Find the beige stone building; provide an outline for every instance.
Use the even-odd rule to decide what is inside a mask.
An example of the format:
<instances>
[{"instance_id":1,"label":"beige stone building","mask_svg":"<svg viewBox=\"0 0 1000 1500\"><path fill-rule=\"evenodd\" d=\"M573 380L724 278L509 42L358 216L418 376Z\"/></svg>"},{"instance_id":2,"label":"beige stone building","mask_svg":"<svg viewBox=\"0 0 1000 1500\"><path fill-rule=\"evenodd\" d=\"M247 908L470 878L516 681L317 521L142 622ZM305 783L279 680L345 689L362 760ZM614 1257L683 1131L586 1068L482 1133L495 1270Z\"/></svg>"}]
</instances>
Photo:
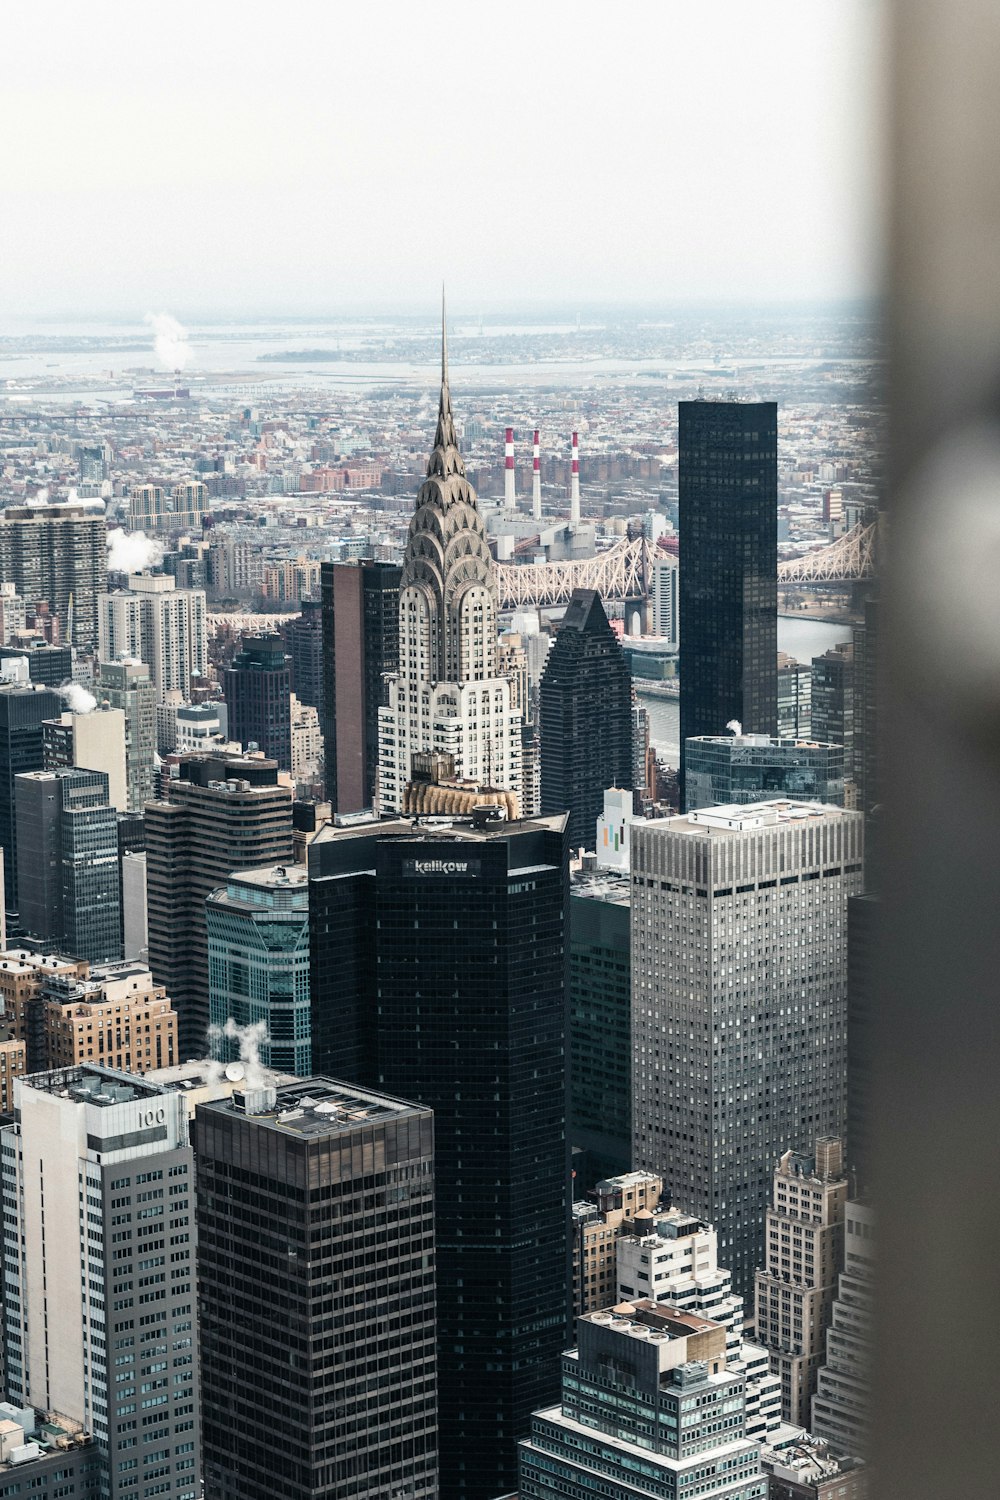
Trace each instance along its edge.
<instances>
[{"instance_id":1,"label":"beige stone building","mask_svg":"<svg viewBox=\"0 0 1000 1500\"><path fill-rule=\"evenodd\" d=\"M826 1331L830 1321L838 1274L843 1264L843 1221L849 1183L843 1171L843 1144L836 1137L820 1137L811 1155L789 1151L783 1154L773 1176L773 1203L766 1216L766 1266L756 1274L756 1328L758 1341L769 1350L772 1372L781 1379L782 1415L787 1422L804 1427L810 1426L810 1406L819 1367L824 1359Z\"/></svg>"},{"instance_id":2,"label":"beige stone building","mask_svg":"<svg viewBox=\"0 0 1000 1500\"><path fill-rule=\"evenodd\" d=\"M576 1202L573 1211L574 1243L573 1249L575 1306L577 1315L608 1308L620 1299L617 1294L617 1250L619 1235L640 1225L648 1230L663 1193L663 1179L649 1172L631 1172L599 1182L595 1190L595 1202Z\"/></svg>"},{"instance_id":3,"label":"beige stone building","mask_svg":"<svg viewBox=\"0 0 1000 1500\"><path fill-rule=\"evenodd\" d=\"M146 965L129 961L91 969L87 962L11 949L0 958L0 989L13 1038L27 1049L22 1072L35 1072L90 1063L140 1075L150 1069L174 1066L178 1061L177 1016L163 986L155 985Z\"/></svg>"},{"instance_id":4,"label":"beige stone building","mask_svg":"<svg viewBox=\"0 0 1000 1500\"><path fill-rule=\"evenodd\" d=\"M17 1077L23 1076L26 1070L26 1047L24 1042L15 1038L8 1022L0 1020L0 1114L9 1114L13 1108L13 1080Z\"/></svg>"}]
</instances>

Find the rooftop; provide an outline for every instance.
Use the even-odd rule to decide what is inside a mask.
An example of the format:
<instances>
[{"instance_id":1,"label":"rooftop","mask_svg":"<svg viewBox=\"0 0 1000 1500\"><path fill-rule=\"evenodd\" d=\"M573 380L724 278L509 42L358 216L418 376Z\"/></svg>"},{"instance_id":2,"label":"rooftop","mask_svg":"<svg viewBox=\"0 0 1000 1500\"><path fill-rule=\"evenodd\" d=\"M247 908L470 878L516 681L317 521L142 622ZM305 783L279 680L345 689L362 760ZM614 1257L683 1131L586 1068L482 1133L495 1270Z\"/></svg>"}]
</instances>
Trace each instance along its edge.
<instances>
[{"instance_id":1,"label":"rooftop","mask_svg":"<svg viewBox=\"0 0 1000 1500\"><path fill-rule=\"evenodd\" d=\"M320 1138L355 1129L359 1124L408 1114L424 1107L389 1096L365 1090L320 1076L255 1090L234 1091L231 1096L210 1101L200 1107L212 1112L252 1118L258 1127L309 1138Z\"/></svg>"},{"instance_id":2,"label":"rooftop","mask_svg":"<svg viewBox=\"0 0 1000 1500\"><path fill-rule=\"evenodd\" d=\"M702 808L680 816L654 821L644 826L668 830L673 834L706 835L749 831L782 825L829 822L856 818L861 815L833 805L784 799L775 799L761 802Z\"/></svg>"},{"instance_id":3,"label":"rooftop","mask_svg":"<svg viewBox=\"0 0 1000 1500\"><path fill-rule=\"evenodd\" d=\"M19 1082L26 1087L79 1103L108 1107L144 1098L159 1096L165 1092L163 1087L144 1078L116 1070L88 1065L27 1075Z\"/></svg>"}]
</instances>

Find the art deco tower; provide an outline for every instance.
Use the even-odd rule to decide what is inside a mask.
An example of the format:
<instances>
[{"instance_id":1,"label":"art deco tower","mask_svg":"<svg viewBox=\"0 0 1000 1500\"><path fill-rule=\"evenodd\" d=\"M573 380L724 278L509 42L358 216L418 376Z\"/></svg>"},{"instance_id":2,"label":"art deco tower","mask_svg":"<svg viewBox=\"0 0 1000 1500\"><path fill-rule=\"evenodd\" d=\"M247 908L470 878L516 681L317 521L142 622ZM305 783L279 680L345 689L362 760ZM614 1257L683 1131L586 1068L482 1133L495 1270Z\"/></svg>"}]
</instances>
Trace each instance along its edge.
<instances>
[{"instance_id":1,"label":"art deco tower","mask_svg":"<svg viewBox=\"0 0 1000 1500\"><path fill-rule=\"evenodd\" d=\"M443 309L441 389L435 443L409 528L400 586L398 675L389 680L389 704L379 712L379 804L381 812L403 812L414 752L437 752L452 756L455 776L519 793L521 772L520 716L512 702L511 683L498 674L497 647L498 588L481 515L458 448L449 392L446 326Z\"/></svg>"}]
</instances>

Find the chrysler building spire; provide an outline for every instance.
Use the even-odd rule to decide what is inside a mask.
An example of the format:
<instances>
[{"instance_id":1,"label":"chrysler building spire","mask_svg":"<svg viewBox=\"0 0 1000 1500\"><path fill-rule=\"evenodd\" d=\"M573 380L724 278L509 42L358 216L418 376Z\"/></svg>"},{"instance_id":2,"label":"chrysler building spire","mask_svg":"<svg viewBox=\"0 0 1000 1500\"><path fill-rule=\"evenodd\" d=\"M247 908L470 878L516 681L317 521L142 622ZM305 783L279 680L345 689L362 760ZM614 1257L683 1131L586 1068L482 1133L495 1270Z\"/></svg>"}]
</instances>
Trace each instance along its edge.
<instances>
[{"instance_id":1,"label":"chrysler building spire","mask_svg":"<svg viewBox=\"0 0 1000 1500\"><path fill-rule=\"evenodd\" d=\"M404 809L414 753L440 752L450 757L457 777L520 793L520 715L512 701L510 683L498 674L498 586L484 522L460 455L450 399L446 309L442 288L441 390L434 444L409 527L400 582L399 673L388 681L388 704L380 709L379 804L384 812Z\"/></svg>"}]
</instances>

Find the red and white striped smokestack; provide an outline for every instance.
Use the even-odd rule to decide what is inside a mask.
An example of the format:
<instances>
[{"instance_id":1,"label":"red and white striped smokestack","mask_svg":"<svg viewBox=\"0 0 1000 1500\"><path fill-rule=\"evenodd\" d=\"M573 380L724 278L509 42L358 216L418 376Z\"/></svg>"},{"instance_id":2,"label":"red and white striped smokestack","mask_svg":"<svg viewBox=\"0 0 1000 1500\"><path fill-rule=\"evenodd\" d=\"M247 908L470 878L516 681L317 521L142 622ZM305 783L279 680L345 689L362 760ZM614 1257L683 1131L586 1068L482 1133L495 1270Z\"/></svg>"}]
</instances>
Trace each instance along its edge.
<instances>
[{"instance_id":1,"label":"red and white striped smokestack","mask_svg":"<svg viewBox=\"0 0 1000 1500\"><path fill-rule=\"evenodd\" d=\"M572 434L571 474L571 505L570 524L575 526L580 524L579 458L578 434L575 430Z\"/></svg>"},{"instance_id":2,"label":"red and white striped smokestack","mask_svg":"<svg viewBox=\"0 0 1000 1500\"><path fill-rule=\"evenodd\" d=\"M540 459L540 429L535 429L533 435L532 513L535 520L542 520L541 494Z\"/></svg>"},{"instance_id":3,"label":"red and white striped smokestack","mask_svg":"<svg viewBox=\"0 0 1000 1500\"><path fill-rule=\"evenodd\" d=\"M516 504L515 487L514 442L514 430L508 426L505 430L505 478L504 499L506 508L514 508Z\"/></svg>"}]
</instances>

